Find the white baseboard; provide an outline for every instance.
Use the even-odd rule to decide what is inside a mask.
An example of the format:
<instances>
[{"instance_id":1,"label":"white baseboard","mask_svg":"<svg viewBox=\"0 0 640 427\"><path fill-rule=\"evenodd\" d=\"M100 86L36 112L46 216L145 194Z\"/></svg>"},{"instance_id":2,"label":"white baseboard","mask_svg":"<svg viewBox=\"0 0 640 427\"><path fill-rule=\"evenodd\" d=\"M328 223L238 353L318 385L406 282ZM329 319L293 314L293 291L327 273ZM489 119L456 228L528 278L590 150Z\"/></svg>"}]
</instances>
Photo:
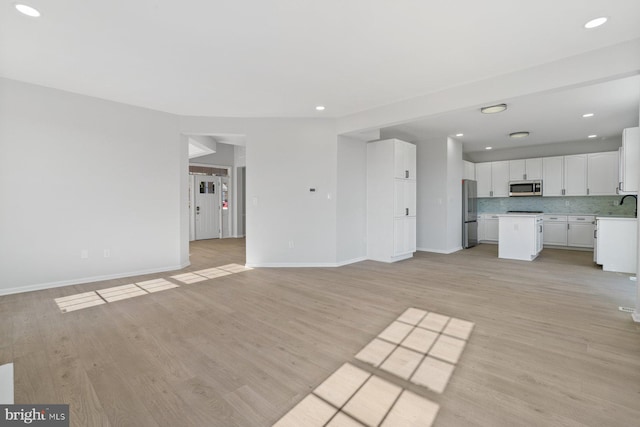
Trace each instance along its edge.
<instances>
[{"instance_id":1,"label":"white baseboard","mask_svg":"<svg viewBox=\"0 0 640 427\"><path fill-rule=\"evenodd\" d=\"M307 263L303 262L297 263L247 263L245 267L254 268L332 268L339 267L358 262L363 261L369 259L366 257L361 257L348 260L332 263Z\"/></svg>"},{"instance_id":2,"label":"white baseboard","mask_svg":"<svg viewBox=\"0 0 640 427\"><path fill-rule=\"evenodd\" d=\"M338 267L339 267L355 263L364 261L368 259L366 256L362 256L364 257L360 257L347 260L343 261L337 262L335 266Z\"/></svg>"},{"instance_id":3,"label":"white baseboard","mask_svg":"<svg viewBox=\"0 0 640 427\"><path fill-rule=\"evenodd\" d=\"M428 248L424 248L420 247L416 249L419 251L428 252L443 254L449 254L462 250L461 246L454 248L445 250L439 249Z\"/></svg>"},{"instance_id":4,"label":"white baseboard","mask_svg":"<svg viewBox=\"0 0 640 427\"><path fill-rule=\"evenodd\" d=\"M0 289L0 296L5 295L28 292L36 291L53 288L82 284L95 282L143 275L178 270L182 269L190 265L190 261L179 265L164 267L153 269L143 270L105 275L80 278L68 280L38 284L10 288Z\"/></svg>"}]
</instances>

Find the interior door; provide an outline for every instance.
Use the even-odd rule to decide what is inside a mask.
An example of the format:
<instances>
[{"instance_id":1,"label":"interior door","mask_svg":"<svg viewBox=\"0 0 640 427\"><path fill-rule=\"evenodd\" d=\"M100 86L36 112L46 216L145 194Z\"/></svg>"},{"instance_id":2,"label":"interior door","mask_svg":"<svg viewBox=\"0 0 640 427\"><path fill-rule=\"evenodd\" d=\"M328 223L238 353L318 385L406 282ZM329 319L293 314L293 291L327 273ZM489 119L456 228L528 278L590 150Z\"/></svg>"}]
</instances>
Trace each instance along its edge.
<instances>
[{"instance_id":1,"label":"interior door","mask_svg":"<svg viewBox=\"0 0 640 427\"><path fill-rule=\"evenodd\" d=\"M216 238L220 238L220 181L219 177L198 175L196 178L195 199L195 239L198 240Z\"/></svg>"}]
</instances>

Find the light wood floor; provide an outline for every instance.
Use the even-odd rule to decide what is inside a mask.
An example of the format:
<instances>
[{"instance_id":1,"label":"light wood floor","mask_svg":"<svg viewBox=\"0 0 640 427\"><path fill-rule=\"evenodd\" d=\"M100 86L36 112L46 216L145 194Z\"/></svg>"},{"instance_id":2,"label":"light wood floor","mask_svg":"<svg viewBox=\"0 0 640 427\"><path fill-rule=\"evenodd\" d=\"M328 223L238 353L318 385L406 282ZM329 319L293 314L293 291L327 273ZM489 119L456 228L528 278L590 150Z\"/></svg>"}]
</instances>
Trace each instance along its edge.
<instances>
[{"instance_id":1,"label":"light wood floor","mask_svg":"<svg viewBox=\"0 0 640 427\"><path fill-rule=\"evenodd\" d=\"M628 426L640 424L640 328L617 307L634 305L634 284L627 275L603 272L591 263L592 253L545 249L535 262L497 260L497 245L484 245L450 255L418 253L413 259L389 265L367 261L339 268L257 269L139 297L62 314L53 298L175 274L165 273L0 297L0 363L15 362L15 403L70 403L72 426L270 426L346 361L352 363L354 355L410 306L475 322L475 327L457 367L443 395L415 390L441 405L434 426ZM244 264L244 240L194 242L190 271L231 263Z\"/></svg>"}]
</instances>

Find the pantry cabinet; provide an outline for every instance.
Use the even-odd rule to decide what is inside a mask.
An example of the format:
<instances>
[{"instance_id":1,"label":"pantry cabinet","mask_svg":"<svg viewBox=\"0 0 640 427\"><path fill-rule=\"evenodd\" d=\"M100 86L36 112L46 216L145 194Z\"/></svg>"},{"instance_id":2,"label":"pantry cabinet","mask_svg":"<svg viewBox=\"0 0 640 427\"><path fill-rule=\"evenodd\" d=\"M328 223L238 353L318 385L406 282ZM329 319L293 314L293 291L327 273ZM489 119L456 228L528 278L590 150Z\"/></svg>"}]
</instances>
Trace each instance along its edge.
<instances>
[{"instance_id":1,"label":"pantry cabinet","mask_svg":"<svg viewBox=\"0 0 640 427\"><path fill-rule=\"evenodd\" d=\"M392 262L412 257L416 249L416 149L415 145L396 139L367 143L367 248L368 258L379 261Z\"/></svg>"}]
</instances>

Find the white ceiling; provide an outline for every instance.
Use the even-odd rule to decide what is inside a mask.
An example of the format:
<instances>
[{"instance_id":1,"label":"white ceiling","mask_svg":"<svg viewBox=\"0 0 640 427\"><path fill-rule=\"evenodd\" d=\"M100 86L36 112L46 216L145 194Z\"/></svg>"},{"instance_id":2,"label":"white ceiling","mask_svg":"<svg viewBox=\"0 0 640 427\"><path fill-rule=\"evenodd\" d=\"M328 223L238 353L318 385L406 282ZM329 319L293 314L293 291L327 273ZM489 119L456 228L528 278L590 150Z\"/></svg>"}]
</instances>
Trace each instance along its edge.
<instances>
[{"instance_id":1,"label":"white ceiling","mask_svg":"<svg viewBox=\"0 0 640 427\"><path fill-rule=\"evenodd\" d=\"M539 0L528 2L508 0L411 1L367 0L184 0L180 1L162 0L23 0L41 11L41 18L27 18L14 10L12 0L2 0L0 15L0 76L181 115L240 117L339 117L613 45L640 38L640 0ZM509 112L491 118L469 110L393 129L411 134L465 132L467 152L490 142L496 147L507 143L502 137L508 132L524 129L533 132L527 144L581 138L599 123L595 132L606 137L632 121L633 107L637 126L638 84L634 79L563 93L537 95L527 99L508 100ZM583 26L590 18L607 15L610 22L599 28L587 31ZM598 114L590 123L573 118L587 108ZM323 113L313 109L318 103L327 106Z\"/></svg>"},{"instance_id":2,"label":"white ceiling","mask_svg":"<svg viewBox=\"0 0 640 427\"><path fill-rule=\"evenodd\" d=\"M587 140L589 135L597 135L597 140L605 140L619 138L624 128L638 126L640 99L640 76L633 76L583 87L573 88L561 91L538 94L504 101L508 106L506 111L496 114L481 114L479 108L471 108L447 114L432 116L422 120L382 129L383 137L395 137L410 141L416 141L450 136L462 141L465 152L484 151L488 145L495 149L515 148L536 145ZM525 138L514 139L509 137L510 132L527 131L531 134ZM582 118L584 113L593 113L594 117ZM463 133L463 137L456 137L457 133Z\"/></svg>"}]
</instances>

